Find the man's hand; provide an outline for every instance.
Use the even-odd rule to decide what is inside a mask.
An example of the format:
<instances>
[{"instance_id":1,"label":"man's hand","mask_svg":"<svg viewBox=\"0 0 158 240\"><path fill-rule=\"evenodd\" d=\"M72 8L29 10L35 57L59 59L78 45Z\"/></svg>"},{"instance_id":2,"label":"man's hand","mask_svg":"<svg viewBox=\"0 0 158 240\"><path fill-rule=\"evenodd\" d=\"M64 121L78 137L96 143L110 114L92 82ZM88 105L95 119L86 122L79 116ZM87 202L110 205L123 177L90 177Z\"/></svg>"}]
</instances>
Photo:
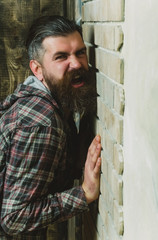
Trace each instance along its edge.
<instances>
[{"instance_id":1,"label":"man's hand","mask_svg":"<svg viewBox=\"0 0 158 240\"><path fill-rule=\"evenodd\" d=\"M100 179L100 178L101 158L99 157L101 152L101 139L99 135L97 135L93 140L88 150L87 158L86 160L84 174L84 180L82 186L83 190L84 190L87 203L89 203L97 199L99 195Z\"/></svg>"}]
</instances>

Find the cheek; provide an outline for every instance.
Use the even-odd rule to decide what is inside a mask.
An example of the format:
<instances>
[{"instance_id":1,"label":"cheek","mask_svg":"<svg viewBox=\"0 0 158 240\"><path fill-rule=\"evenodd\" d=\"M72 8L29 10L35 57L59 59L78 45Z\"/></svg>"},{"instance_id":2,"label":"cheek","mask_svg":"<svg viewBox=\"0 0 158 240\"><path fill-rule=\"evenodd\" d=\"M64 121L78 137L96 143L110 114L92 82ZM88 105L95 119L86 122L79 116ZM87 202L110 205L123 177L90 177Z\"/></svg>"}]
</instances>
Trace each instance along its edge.
<instances>
[{"instance_id":1,"label":"cheek","mask_svg":"<svg viewBox=\"0 0 158 240\"><path fill-rule=\"evenodd\" d=\"M58 77L59 75L62 79L68 70L68 64L66 63L61 63L63 64L58 64L60 65L56 66L56 70L55 70L57 74L58 72Z\"/></svg>"},{"instance_id":2,"label":"cheek","mask_svg":"<svg viewBox=\"0 0 158 240\"><path fill-rule=\"evenodd\" d=\"M86 56L84 60L83 58L82 65L87 71L89 69L88 62L88 58Z\"/></svg>"},{"instance_id":3,"label":"cheek","mask_svg":"<svg viewBox=\"0 0 158 240\"><path fill-rule=\"evenodd\" d=\"M54 65L50 64L49 67L47 64L47 70L46 68L47 72L47 76L48 74L49 76L59 80L62 79L65 73L67 68L66 69L66 65L62 64L56 64Z\"/></svg>"},{"instance_id":4,"label":"cheek","mask_svg":"<svg viewBox=\"0 0 158 240\"><path fill-rule=\"evenodd\" d=\"M88 61L85 65L85 69L88 70L89 70Z\"/></svg>"}]
</instances>

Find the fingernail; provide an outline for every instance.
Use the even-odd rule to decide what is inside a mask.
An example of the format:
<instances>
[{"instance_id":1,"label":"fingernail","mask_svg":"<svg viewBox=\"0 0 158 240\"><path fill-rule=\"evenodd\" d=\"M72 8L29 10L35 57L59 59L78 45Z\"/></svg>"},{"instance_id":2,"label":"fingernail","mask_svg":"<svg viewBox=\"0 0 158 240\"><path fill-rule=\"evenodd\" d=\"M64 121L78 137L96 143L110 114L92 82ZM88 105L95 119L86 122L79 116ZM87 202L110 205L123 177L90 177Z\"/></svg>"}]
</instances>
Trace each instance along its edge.
<instances>
[{"instance_id":1,"label":"fingernail","mask_svg":"<svg viewBox=\"0 0 158 240\"><path fill-rule=\"evenodd\" d=\"M100 138L98 134L96 137L97 142L98 141L99 141Z\"/></svg>"}]
</instances>

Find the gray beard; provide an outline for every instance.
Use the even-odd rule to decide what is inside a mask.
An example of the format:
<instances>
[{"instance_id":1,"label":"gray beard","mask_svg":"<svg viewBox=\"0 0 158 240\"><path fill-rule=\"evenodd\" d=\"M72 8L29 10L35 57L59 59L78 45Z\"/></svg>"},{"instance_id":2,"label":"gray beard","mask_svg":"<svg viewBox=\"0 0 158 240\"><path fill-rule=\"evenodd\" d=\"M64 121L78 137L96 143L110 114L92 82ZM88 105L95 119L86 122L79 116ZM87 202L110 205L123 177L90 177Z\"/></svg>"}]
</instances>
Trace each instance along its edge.
<instances>
[{"instance_id":1,"label":"gray beard","mask_svg":"<svg viewBox=\"0 0 158 240\"><path fill-rule=\"evenodd\" d=\"M57 84L53 84L51 80L47 77L45 75L45 79L48 86L53 96L55 96L57 100L61 105L63 109L64 110L68 110L72 112L77 112L80 114L96 113L96 96L97 98L95 83L95 79L93 75L93 72L84 70L85 69L80 69L82 70L76 70L70 73L67 73L63 80ZM74 88L71 83L75 75L79 75L80 74L83 81L84 81L84 85L78 88Z\"/></svg>"}]
</instances>

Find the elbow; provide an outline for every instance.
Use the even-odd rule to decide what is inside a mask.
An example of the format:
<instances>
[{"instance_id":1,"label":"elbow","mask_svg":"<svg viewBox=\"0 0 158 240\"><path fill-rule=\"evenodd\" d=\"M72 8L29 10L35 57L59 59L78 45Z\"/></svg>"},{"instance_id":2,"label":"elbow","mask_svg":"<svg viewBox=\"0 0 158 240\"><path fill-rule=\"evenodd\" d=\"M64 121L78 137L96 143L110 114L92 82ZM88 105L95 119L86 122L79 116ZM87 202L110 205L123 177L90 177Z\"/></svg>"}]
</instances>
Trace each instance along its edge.
<instances>
[{"instance_id":1,"label":"elbow","mask_svg":"<svg viewBox=\"0 0 158 240\"><path fill-rule=\"evenodd\" d=\"M20 222L16 220L16 216L14 215L10 216L12 217L6 216L5 218L1 219L1 227L4 232L8 235L12 236L17 235L23 232L25 227L25 224L23 224Z\"/></svg>"},{"instance_id":2,"label":"elbow","mask_svg":"<svg viewBox=\"0 0 158 240\"><path fill-rule=\"evenodd\" d=\"M10 236L14 236L19 234L19 231L18 230L14 228L14 230L11 226L11 229L8 225L3 222L2 224L1 222L1 227L4 233Z\"/></svg>"}]
</instances>

